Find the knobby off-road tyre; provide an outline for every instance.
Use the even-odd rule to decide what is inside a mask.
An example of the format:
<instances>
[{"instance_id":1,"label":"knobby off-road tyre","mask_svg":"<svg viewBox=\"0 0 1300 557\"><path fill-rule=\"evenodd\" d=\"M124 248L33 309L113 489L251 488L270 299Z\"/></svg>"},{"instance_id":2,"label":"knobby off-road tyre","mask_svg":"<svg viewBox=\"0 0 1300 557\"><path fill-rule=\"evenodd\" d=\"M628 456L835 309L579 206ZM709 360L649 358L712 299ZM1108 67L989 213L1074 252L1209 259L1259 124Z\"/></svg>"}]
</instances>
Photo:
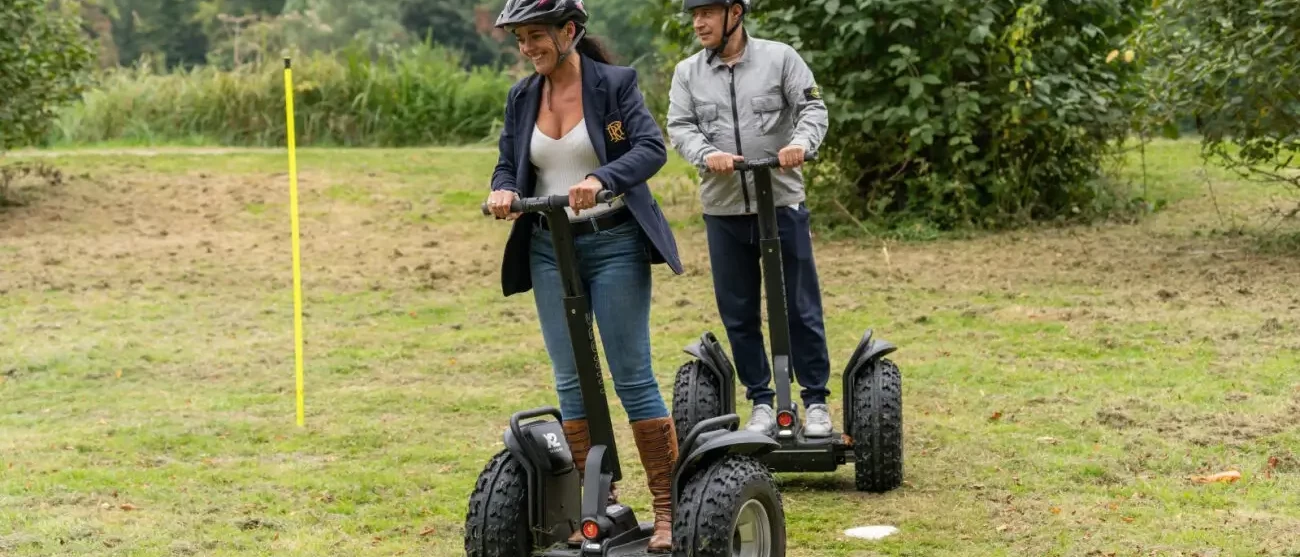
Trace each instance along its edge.
<instances>
[{"instance_id":1,"label":"knobby off-road tyre","mask_svg":"<svg viewBox=\"0 0 1300 557\"><path fill-rule=\"evenodd\" d=\"M751 507L745 516L754 517L753 511L760 507L765 518L763 523L769 536L767 550L756 557L784 557L786 548L785 518L781 496L775 485L775 480L768 468L752 457L744 455L731 455L695 472L683 488L673 521L674 555L688 555L694 557L720 557L733 555L733 544L738 516L749 502Z\"/></svg>"},{"instance_id":2,"label":"knobby off-road tyre","mask_svg":"<svg viewBox=\"0 0 1300 557\"><path fill-rule=\"evenodd\" d=\"M850 434L853 440L855 457L855 482L857 490L876 493L887 492L901 485L903 476L903 429L901 375L897 366L889 360L883 358L857 372L863 375L857 378L852 396L854 407L854 417Z\"/></svg>"},{"instance_id":3,"label":"knobby off-road tyre","mask_svg":"<svg viewBox=\"0 0 1300 557\"><path fill-rule=\"evenodd\" d=\"M513 557L530 555L532 550L528 527L528 497L526 472L507 450L502 450L489 461L478 478L470 498L465 525L465 550L468 557Z\"/></svg>"},{"instance_id":4,"label":"knobby off-road tyre","mask_svg":"<svg viewBox=\"0 0 1300 557\"><path fill-rule=\"evenodd\" d=\"M723 402L721 398L721 386L717 384L718 379L700 360L696 359L681 366L677 372L672 395L672 414L679 444L683 443L693 427L702 421L723 415Z\"/></svg>"}]
</instances>

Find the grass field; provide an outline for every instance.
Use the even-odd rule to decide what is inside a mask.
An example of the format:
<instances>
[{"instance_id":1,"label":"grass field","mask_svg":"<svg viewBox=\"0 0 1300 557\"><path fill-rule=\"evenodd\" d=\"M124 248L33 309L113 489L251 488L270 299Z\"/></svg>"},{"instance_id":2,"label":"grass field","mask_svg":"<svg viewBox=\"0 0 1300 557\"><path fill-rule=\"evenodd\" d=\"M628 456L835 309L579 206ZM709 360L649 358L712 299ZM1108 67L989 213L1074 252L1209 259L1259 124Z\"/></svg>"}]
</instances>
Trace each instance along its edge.
<instances>
[{"instance_id":1,"label":"grass field","mask_svg":"<svg viewBox=\"0 0 1300 557\"><path fill-rule=\"evenodd\" d=\"M55 156L11 155L61 168L61 183L17 186L18 205L0 210L0 555L460 555L464 511L476 474L498 448L510 412L556 402L530 295L502 298L497 274L507 226L479 215L495 153L469 148L438 150L300 150L306 353L306 428L296 428L286 163L283 151L74 151ZM832 475L780 475L792 556L964 555L1069 555L1300 556L1300 254L1294 222L1275 228L1266 211L1297 198L1201 170L1194 143L1158 143L1148 150L1150 193L1170 205L1140 222L1034 230L917 242L817 238L836 386L845 358L867 326L898 345L905 395L906 485L884 496L855 493L849 466ZM655 267L654 356L665 397L687 344L707 328L722 334L712 298L702 226L680 160L652 183L674 225L688 271L683 277ZM648 518L649 498L635 453L623 450L623 499ZM874 543L844 537L845 528L893 524L901 533ZM1236 483L1197 484L1190 476L1240 470ZM616 398L611 400L621 448L634 447ZM837 387L831 402L838 421L842 401Z\"/></svg>"}]
</instances>

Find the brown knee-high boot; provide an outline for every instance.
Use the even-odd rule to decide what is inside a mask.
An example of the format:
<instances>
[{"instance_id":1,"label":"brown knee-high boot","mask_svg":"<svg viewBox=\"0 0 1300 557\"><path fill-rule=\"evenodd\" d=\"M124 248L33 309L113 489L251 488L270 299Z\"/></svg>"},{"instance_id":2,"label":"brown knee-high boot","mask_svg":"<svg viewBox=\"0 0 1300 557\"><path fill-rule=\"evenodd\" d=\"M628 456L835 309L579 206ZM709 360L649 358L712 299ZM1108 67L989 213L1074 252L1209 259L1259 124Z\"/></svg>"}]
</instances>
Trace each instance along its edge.
<instances>
[{"instance_id":1,"label":"brown knee-high boot","mask_svg":"<svg viewBox=\"0 0 1300 557\"><path fill-rule=\"evenodd\" d=\"M591 445L587 419L565 420L562 425L566 436L566 440L569 445L574 462L579 472L580 481L585 480L585 469L587 456ZM617 503L616 484L611 484L607 503L611 505ZM569 542L578 542L582 540L582 535L580 531L575 531L569 538Z\"/></svg>"},{"instance_id":2,"label":"brown knee-high boot","mask_svg":"<svg viewBox=\"0 0 1300 557\"><path fill-rule=\"evenodd\" d=\"M632 427L640 458L646 472L648 488L653 498L654 519L654 531L648 547L652 553L668 552L672 550L672 515L671 485L672 471L678 458L678 448L674 423L671 417L665 417L632 422Z\"/></svg>"}]
</instances>

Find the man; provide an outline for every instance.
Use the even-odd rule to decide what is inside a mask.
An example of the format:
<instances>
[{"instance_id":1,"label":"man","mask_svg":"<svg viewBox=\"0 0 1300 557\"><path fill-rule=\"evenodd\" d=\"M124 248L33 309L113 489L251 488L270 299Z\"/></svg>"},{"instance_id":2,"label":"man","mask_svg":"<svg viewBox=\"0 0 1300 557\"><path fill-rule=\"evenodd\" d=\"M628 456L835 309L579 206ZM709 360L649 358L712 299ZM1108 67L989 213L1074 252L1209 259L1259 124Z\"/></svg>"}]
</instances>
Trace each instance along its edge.
<instances>
[{"instance_id":1,"label":"man","mask_svg":"<svg viewBox=\"0 0 1300 557\"><path fill-rule=\"evenodd\" d=\"M771 175L782 251L791 341L795 349L791 359L806 410L805 434L811 437L829 436L832 422L826 403L829 366L817 273L814 263L801 167L805 153L819 146L827 130L828 113L810 69L792 47L778 42L750 37L742 24L750 0L683 0L683 10L692 14L695 34L705 49L677 64L672 83L667 124L670 143L689 163L709 168L702 176L701 195L717 305L727 332L739 376L754 406L747 430L772 435L775 431L774 392L769 386L771 370L764 346L761 312L762 298L756 194L752 175L734 172L734 162L746 158L779 157L782 168Z\"/></svg>"}]
</instances>

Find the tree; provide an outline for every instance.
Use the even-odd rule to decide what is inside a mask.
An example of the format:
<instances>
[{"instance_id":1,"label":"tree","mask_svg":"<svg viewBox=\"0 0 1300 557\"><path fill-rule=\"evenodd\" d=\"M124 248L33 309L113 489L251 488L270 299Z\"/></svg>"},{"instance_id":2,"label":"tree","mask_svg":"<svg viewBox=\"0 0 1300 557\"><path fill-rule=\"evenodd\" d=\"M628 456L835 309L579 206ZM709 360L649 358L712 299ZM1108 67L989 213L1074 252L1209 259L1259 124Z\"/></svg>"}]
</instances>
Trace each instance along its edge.
<instances>
[{"instance_id":1,"label":"tree","mask_svg":"<svg viewBox=\"0 0 1300 557\"><path fill-rule=\"evenodd\" d=\"M460 51L468 65L492 65L509 62L508 51L489 35L481 34L475 26L475 10L479 5L478 0L402 0L399 6L399 19L402 25L411 35L420 40L429 40L433 43Z\"/></svg>"},{"instance_id":2,"label":"tree","mask_svg":"<svg viewBox=\"0 0 1300 557\"><path fill-rule=\"evenodd\" d=\"M89 40L82 34L76 5L68 5L56 11L48 9L44 0L8 0L0 10L0 100L0 153L14 146L39 142L45 136L59 106L77 98L85 89L84 78L95 62L95 54Z\"/></svg>"},{"instance_id":3,"label":"tree","mask_svg":"<svg viewBox=\"0 0 1300 557\"><path fill-rule=\"evenodd\" d=\"M637 65L654 54L654 43L657 33L652 19L647 16L652 14L653 3L643 0L633 2L625 0L588 0L585 5L591 15L590 32L602 39L607 47L617 58L616 62L627 65ZM680 0L676 0L676 4L680 7Z\"/></svg>"},{"instance_id":4,"label":"tree","mask_svg":"<svg viewBox=\"0 0 1300 557\"><path fill-rule=\"evenodd\" d=\"M302 23L291 30L291 43L303 51L326 51L339 49L351 45L361 45L376 55L380 49L406 44L411 40L399 21L398 0L374 0L363 2L348 0L286 0L283 12L285 16L300 17Z\"/></svg>"},{"instance_id":5,"label":"tree","mask_svg":"<svg viewBox=\"0 0 1300 557\"><path fill-rule=\"evenodd\" d=\"M1163 131L1169 138L1179 135L1178 120L1191 115L1202 138L1203 155L1246 177L1268 182L1281 182L1300 189L1300 104L1300 0L1165 0L1132 41L1140 61L1147 66L1145 96L1139 107L1146 129Z\"/></svg>"},{"instance_id":6,"label":"tree","mask_svg":"<svg viewBox=\"0 0 1300 557\"><path fill-rule=\"evenodd\" d=\"M208 38L209 49L206 57L208 63L224 67L235 67L250 61L260 62L280 54L279 50L284 47L283 21L278 18L285 4L285 0L201 0L193 19L199 22Z\"/></svg>"},{"instance_id":7,"label":"tree","mask_svg":"<svg viewBox=\"0 0 1300 557\"><path fill-rule=\"evenodd\" d=\"M199 0L113 0L119 15L113 27L114 40L119 50L121 63L130 64L147 55L157 61L164 61L167 68L205 64L209 38L203 32L202 26L194 17L198 10Z\"/></svg>"}]
</instances>

